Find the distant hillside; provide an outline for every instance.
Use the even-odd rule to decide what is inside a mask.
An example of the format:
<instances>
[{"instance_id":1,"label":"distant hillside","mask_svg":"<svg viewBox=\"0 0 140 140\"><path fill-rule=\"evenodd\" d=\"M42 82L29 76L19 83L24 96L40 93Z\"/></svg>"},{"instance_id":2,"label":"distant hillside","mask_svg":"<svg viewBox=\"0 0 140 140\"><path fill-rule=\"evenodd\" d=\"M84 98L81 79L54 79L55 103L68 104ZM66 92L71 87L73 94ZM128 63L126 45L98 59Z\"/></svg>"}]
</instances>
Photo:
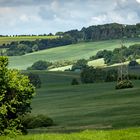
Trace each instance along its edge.
<instances>
[{"instance_id":1,"label":"distant hillside","mask_svg":"<svg viewBox=\"0 0 140 140\"><path fill-rule=\"evenodd\" d=\"M0 36L0 45L6 44L5 45L10 43L13 42L19 41L17 42L22 41L33 41L37 39L53 39L57 37L58 36L13 36L15 37L6 36L2 37L4 36Z\"/></svg>"},{"instance_id":2,"label":"distant hillside","mask_svg":"<svg viewBox=\"0 0 140 140\"><path fill-rule=\"evenodd\" d=\"M120 39L140 38L140 24L132 25L127 25L115 23L110 23L112 24L107 24L94 26L86 27L88 28L83 27L80 31L76 30L72 30L65 32L59 32L55 34L57 35L50 38L52 38L51 40L47 38L47 36L29 36L7 37L2 37L0 41L0 48L8 48L4 53L3 51L3 55L14 56L24 55L28 53L31 53L36 51L43 50L51 48L63 46L72 44L76 44L82 42L101 41L105 40Z\"/></svg>"},{"instance_id":3,"label":"distant hillside","mask_svg":"<svg viewBox=\"0 0 140 140\"><path fill-rule=\"evenodd\" d=\"M87 59L92 56L96 54L99 50L104 50L104 49L108 50L112 50L115 48L121 47L120 46L120 40L111 40L107 41L103 41L91 42L74 44L60 47L44 50L28 54L21 56L15 56L9 57L10 61L9 67L11 68L24 69L25 69L30 66L35 62L39 60L53 61L68 60L77 60L83 58ZM140 39L128 39L130 40L125 40L124 45L129 46L133 44L140 43Z\"/></svg>"}]
</instances>

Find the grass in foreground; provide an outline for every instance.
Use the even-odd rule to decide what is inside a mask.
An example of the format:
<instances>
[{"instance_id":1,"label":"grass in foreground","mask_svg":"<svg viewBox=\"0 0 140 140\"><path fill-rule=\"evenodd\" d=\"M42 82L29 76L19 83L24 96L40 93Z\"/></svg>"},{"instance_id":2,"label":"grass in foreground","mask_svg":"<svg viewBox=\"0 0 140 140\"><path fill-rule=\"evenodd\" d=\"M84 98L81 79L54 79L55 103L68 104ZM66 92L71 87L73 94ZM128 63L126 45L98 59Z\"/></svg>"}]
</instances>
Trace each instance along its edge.
<instances>
[{"instance_id":1,"label":"grass in foreground","mask_svg":"<svg viewBox=\"0 0 140 140\"><path fill-rule=\"evenodd\" d=\"M100 131L99 130L97 131L84 131L79 133L63 134L45 134L31 135L23 136L19 136L15 138L11 138L11 139L7 137L0 137L0 140L139 140L140 138L140 128L129 128L131 129L117 130Z\"/></svg>"}]
</instances>

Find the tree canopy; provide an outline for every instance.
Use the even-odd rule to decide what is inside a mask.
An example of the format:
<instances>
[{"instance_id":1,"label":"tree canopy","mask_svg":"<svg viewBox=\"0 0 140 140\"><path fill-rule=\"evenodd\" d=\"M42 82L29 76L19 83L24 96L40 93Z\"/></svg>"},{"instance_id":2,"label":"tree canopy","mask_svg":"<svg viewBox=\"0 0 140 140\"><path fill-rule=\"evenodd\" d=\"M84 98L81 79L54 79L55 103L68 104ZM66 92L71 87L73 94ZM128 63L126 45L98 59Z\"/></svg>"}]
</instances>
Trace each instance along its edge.
<instances>
[{"instance_id":1,"label":"tree canopy","mask_svg":"<svg viewBox=\"0 0 140 140\"><path fill-rule=\"evenodd\" d=\"M27 69L34 70L47 70L48 67L52 65L52 63L46 61L40 60L36 62L30 67Z\"/></svg>"},{"instance_id":2,"label":"tree canopy","mask_svg":"<svg viewBox=\"0 0 140 140\"><path fill-rule=\"evenodd\" d=\"M8 64L8 58L3 56L1 56L0 59L0 135L15 134L21 134L23 131L23 127L21 123L20 117L31 111L31 105L30 107L31 102L31 98L32 99L35 92L34 86L31 84L27 76L22 75L19 71L15 70L10 70L7 68Z\"/></svg>"}]
</instances>

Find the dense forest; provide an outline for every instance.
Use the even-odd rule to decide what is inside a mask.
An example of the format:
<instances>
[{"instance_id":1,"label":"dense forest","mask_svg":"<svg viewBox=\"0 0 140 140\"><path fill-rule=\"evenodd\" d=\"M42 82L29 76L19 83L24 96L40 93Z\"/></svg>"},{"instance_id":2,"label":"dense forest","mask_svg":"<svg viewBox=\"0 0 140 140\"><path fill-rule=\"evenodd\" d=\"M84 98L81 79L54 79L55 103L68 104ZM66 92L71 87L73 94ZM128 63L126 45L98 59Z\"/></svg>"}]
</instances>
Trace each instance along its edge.
<instances>
[{"instance_id":1,"label":"dense forest","mask_svg":"<svg viewBox=\"0 0 140 140\"><path fill-rule=\"evenodd\" d=\"M136 38L140 37L140 23L139 23L135 25L127 25L115 23L111 23L111 24L100 25L87 27L88 28L83 27L80 31L76 30L73 30L65 32L56 32L58 33L54 34L58 36L58 38L52 39L43 39L32 41L28 41L12 42L9 44L4 44L0 46L0 48L7 48L6 55L12 56L15 55L23 55L27 53L31 53L32 52L49 48L61 46L68 45L84 41L91 41L108 40L112 39L129 38Z\"/></svg>"}]
</instances>

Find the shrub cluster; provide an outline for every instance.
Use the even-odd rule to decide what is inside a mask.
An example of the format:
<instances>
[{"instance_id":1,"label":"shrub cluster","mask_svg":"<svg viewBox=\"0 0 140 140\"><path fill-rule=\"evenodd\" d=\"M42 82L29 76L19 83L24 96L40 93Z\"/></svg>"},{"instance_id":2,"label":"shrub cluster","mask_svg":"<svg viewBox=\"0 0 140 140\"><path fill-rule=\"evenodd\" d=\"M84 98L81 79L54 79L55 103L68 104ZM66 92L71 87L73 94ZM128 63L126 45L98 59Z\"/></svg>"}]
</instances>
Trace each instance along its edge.
<instances>
[{"instance_id":1,"label":"shrub cluster","mask_svg":"<svg viewBox=\"0 0 140 140\"><path fill-rule=\"evenodd\" d=\"M75 63L73 65L71 70L73 71L77 70L81 70L87 67L87 65L88 61L84 59L81 59L79 60Z\"/></svg>"},{"instance_id":2,"label":"shrub cluster","mask_svg":"<svg viewBox=\"0 0 140 140\"><path fill-rule=\"evenodd\" d=\"M38 74L33 73L29 72L31 73L27 74L27 75L29 79L31 84L32 83L36 88L40 88L41 86L41 80Z\"/></svg>"},{"instance_id":3,"label":"shrub cluster","mask_svg":"<svg viewBox=\"0 0 140 140\"><path fill-rule=\"evenodd\" d=\"M44 60L40 60L36 62L32 65L33 66L26 68L29 70L47 70L50 65L51 67L52 63L51 62L43 61Z\"/></svg>"},{"instance_id":4,"label":"shrub cluster","mask_svg":"<svg viewBox=\"0 0 140 140\"><path fill-rule=\"evenodd\" d=\"M140 75L130 74L129 73L128 78L131 80L140 80Z\"/></svg>"},{"instance_id":5,"label":"shrub cluster","mask_svg":"<svg viewBox=\"0 0 140 140\"><path fill-rule=\"evenodd\" d=\"M82 83L87 83L102 82L110 82L117 81L118 76L118 72L117 69L113 69L105 70L97 68L91 67L87 67L83 69L80 76L81 78ZM128 79L133 80L140 80L140 76L138 75L133 74L129 74L128 77ZM123 77L123 79L126 79L126 77Z\"/></svg>"},{"instance_id":6,"label":"shrub cluster","mask_svg":"<svg viewBox=\"0 0 140 140\"><path fill-rule=\"evenodd\" d=\"M28 41L12 42L9 44L2 44L4 45L0 47L4 48L2 47L7 48L8 48L6 52L6 55L10 56L25 55L27 53L29 53L45 49L61 46L68 45L74 43L73 40L73 38L67 35L62 36L64 37L57 37L53 39L43 39L32 41Z\"/></svg>"},{"instance_id":7,"label":"shrub cluster","mask_svg":"<svg viewBox=\"0 0 140 140\"><path fill-rule=\"evenodd\" d=\"M99 58L104 58L105 64L109 65L117 63L121 63L123 60L123 62L128 61L132 59L133 58L138 59L136 58L140 58L140 44L135 44L128 47L128 48L124 46L123 46L120 48L116 48L112 51L108 50L102 50L97 52L95 56L91 56L90 59L90 60L101 59ZM134 60L133 60L131 61L130 61L129 66L137 66L138 64L139 63ZM119 59L122 57L122 60Z\"/></svg>"},{"instance_id":8,"label":"shrub cluster","mask_svg":"<svg viewBox=\"0 0 140 140\"><path fill-rule=\"evenodd\" d=\"M73 78L71 84L72 85L79 85L79 83L77 79L75 78Z\"/></svg>"},{"instance_id":9,"label":"shrub cluster","mask_svg":"<svg viewBox=\"0 0 140 140\"><path fill-rule=\"evenodd\" d=\"M131 81L129 80L122 80L118 82L116 86L116 89L122 89L129 88L133 88L133 85Z\"/></svg>"},{"instance_id":10,"label":"shrub cluster","mask_svg":"<svg viewBox=\"0 0 140 140\"><path fill-rule=\"evenodd\" d=\"M32 129L41 127L45 127L52 126L54 123L52 119L47 116L43 115L39 115L35 116L31 115L28 115L22 118L22 122L23 126L27 129Z\"/></svg>"}]
</instances>

